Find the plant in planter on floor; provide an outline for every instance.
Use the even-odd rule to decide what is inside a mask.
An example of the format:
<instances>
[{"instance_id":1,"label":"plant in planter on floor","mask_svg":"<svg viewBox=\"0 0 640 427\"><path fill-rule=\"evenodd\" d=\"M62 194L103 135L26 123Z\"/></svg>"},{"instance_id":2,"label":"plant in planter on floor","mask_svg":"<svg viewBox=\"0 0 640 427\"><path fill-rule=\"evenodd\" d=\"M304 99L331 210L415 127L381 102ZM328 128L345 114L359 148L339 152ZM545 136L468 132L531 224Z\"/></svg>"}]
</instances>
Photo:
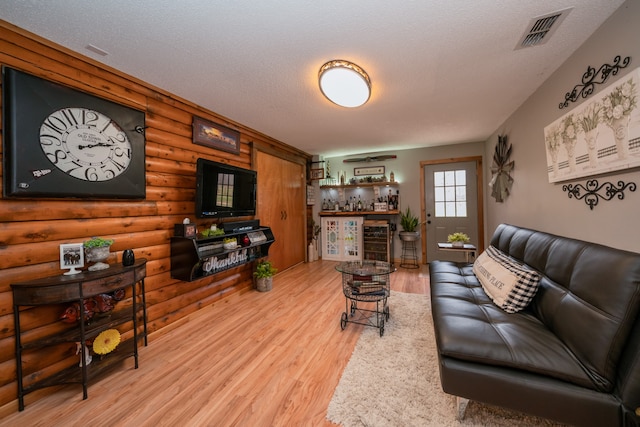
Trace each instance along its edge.
<instances>
[{"instance_id":1,"label":"plant in planter on floor","mask_svg":"<svg viewBox=\"0 0 640 427\"><path fill-rule=\"evenodd\" d=\"M104 262L109 256L110 246L114 243L114 239L106 239L99 237L92 237L91 239L83 242L85 250L86 261L92 262L96 263L89 267L89 271L94 271L109 268L108 264Z\"/></svg>"},{"instance_id":2,"label":"plant in planter on floor","mask_svg":"<svg viewBox=\"0 0 640 427\"><path fill-rule=\"evenodd\" d=\"M455 232L455 233L448 235L448 242L452 244L453 247L463 247L465 243L469 243L470 239L465 233L459 232Z\"/></svg>"},{"instance_id":3,"label":"plant in planter on floor","mask_svg":"<svg viewBox=\"0 0 640 427\"><path fill-rule=\"evenodd\" d=\"M277 272L277 268L273 267L271 261L266 260L262 260L257 263L256 268L253 274L256 278L256 286L257 290L261 292L270 291L272 288L272 281L273 277Z\"/></svg>"},{"instance_id":4,"label":"plant in planter on floor","mask_svg":"<svg viewBox=\"0 0 640 427\"><path fill-rule=\"evenodd\" d=\"M400 224L403 230L399 233L401 240L411 241L412 240L417 240L419 236L419 232L417 228L419 224L419 218L412 213L409 206L405 211L400 212Z\"/></svg>"}]
</instances>

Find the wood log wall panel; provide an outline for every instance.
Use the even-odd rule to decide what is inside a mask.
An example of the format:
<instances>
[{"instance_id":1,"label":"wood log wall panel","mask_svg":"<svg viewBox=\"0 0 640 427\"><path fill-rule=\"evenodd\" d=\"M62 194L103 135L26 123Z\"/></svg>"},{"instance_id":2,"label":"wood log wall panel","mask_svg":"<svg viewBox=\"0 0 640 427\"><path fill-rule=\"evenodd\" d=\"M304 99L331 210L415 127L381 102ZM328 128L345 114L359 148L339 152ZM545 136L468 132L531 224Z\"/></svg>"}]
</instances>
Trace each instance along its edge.
<instances>
[{"instance_id":1,"label":"wood log wall panel","mask_svg":"<svg viewBox=\"0 0 640 427\"><path fill-rule=\"evenodd\" d=\"M188 217L194 220L194 201L196 160L201 157L253 170L251 149L255 143L276 151L303 164L310 160L309 155L260 133L128 75L103 65L0 20L0 63L145 112L146 200L0 199L0 348L0 407L6 404L17 406L13 314L11 283L59 274L59 244L79 242L96 235L115 239L109 263L121 262L123 250L132 248L137 258L147 258L147 276L145 282L150 343L174 323L204 306L221 303L227 297L250 291L253 282L251 264L231 269L210 277L191 282L184 282L173 279L170 274L170 238L173 233L173 225ZM194 115L240 130L241 149L238 156L192 143L192 121ZM24 307L21 318L29 340L67 328L58 318L64 306ZM62 345L45 354L28 355L29 369L33 378L49 375L78 362L74 346ZM197 220L198 226L210 226L213 220ZM127 307L131 302L129 295L117 308ZM121 331L126 338L132 334L129 325ZM39 394L56 389L46 389L27 398L35 400Z\"/></svg>"}]
</instances>

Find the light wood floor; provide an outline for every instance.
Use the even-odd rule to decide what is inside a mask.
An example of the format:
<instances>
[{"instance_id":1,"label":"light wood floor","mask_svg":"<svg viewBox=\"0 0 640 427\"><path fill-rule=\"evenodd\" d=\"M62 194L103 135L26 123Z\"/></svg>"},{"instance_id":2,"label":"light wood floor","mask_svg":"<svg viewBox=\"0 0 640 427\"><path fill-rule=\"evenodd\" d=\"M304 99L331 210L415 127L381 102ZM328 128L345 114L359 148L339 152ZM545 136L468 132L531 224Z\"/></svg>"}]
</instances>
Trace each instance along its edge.
<instances>
[{"instance_id":1,"label":"light wood floor","mask_svg":"<svg viewBox=\"0 0 640 427\"><path fill-rule=\"evenodd\" d=\"M343 332L340 328L340 315L345 309L345 299L342 293L340 273L334 270L336 262L318 261L296 266L275 276L272 291L263 293L253 291L232 297L205 308L175 325L150 336L148 346L140 349L139 368L134 370L132 359L89 386L89 399L83 401L80 385L71 385L56 389L51 388L27 395L25 411L17 412L17 402L0 408L0 425L27 426L334 426L324 418L327 407L363 327L349 323ZM412 270L401 268L391 275L391 290L412 293L428 293L427 266ZM391 313L393 317L393 302L390 298Z\"/></svg>"}]
</instances>

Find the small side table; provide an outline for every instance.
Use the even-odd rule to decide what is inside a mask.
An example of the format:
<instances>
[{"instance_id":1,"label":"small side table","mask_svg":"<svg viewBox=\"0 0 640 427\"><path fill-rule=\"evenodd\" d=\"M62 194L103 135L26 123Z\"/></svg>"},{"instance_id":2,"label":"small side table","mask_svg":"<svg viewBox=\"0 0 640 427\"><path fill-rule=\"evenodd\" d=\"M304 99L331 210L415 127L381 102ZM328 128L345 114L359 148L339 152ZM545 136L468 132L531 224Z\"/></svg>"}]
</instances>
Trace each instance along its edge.
<instances>
[{"instance_id":1,"label":"small side table","mask_svg":"<svg viewBox=\"0 0 640 427\"><path fill-rule=\"evenodd\" d=\"M470 244L465 244L461 247L455 247L450 243L438 243L439 250L447 251L460 252L464 252L465 254L466 262L469 263L470 259L470 255L473 255L475 258L475 253L477 249L474 245Z\"/></svg>"}]
</instances>

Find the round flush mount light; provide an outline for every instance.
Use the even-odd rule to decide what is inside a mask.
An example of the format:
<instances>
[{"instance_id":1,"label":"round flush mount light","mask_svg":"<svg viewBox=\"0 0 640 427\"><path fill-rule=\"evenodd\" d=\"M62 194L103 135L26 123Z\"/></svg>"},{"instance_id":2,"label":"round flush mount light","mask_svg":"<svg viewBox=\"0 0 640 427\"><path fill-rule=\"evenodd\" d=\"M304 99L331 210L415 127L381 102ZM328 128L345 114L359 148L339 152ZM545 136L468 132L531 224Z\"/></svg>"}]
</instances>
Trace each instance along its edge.
<instances>
[{"instance_id":1,"label":"round flush mount light","mask_svg":"<svg viewBox=\"0 0 640 427\"><path fill-rule=\"evenodd\" d=\"M371 84L369 76L362 68L355 64L344 60L333 60L326 63L320 68L318 76L320 89L326 98L338 105L349 108L358 107L366 103L370 97L371 91Z\"/></svg>"}]
</instances>

